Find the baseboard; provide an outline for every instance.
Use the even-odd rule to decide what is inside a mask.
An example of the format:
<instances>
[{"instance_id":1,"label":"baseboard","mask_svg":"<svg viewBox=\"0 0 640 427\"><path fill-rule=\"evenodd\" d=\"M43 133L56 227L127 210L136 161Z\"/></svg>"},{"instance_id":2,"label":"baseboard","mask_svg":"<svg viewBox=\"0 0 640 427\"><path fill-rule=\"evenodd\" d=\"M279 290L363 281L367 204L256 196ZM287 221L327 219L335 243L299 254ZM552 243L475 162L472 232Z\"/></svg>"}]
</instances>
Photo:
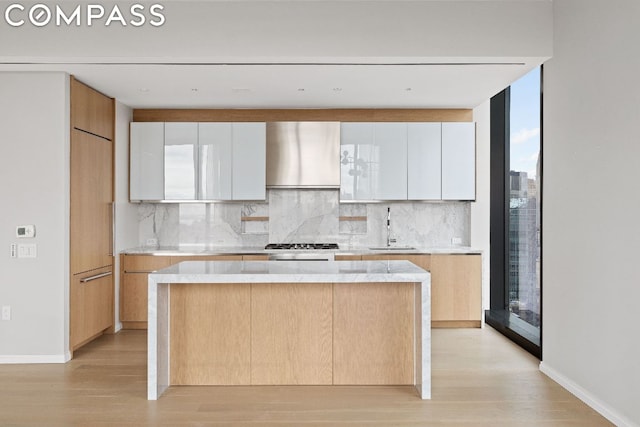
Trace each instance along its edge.
<instances>
[{"instance_id":1,"label":"baseboard","mask_svg":"<svg viewBox=\"0 0 640 427\"><path fill-rule=\"evenodd\" d=\"M542 361L539 366L540 371L556 382L564 388L618 427L640 427L640 425L621 415L616 411L586 390L574 382L547 365Z\"/></svg>"},{"instance_id":2,"label":"baseboard","mask_svg":"<svg viewBox=\"0 0 640 427\"><path fill-rule=\"evenodd\" d=\"M62 364L68 362L71 358L70 353L66 353L61 355L22 355L0 356L0 364Z\"/></svg>"}]
</instances>

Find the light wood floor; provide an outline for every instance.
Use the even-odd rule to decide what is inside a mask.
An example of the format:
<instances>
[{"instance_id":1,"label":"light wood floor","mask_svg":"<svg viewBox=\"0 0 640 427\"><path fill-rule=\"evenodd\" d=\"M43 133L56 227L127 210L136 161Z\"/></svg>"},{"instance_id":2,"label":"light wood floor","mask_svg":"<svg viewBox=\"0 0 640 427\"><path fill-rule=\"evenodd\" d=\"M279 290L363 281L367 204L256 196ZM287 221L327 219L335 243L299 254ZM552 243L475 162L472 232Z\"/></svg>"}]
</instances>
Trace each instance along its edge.
<instances>
[{"instance_id":1,"label":"light wood floor","mask_svg":"<svg viewBox=\"0 0 640 427\"><path fill-rule=\"evenodd\" d=\"M238 426L249 425L330 426L603 426L612 424L538 371L538 361L487 326L483 329L451 330L433 330L433 400L421 401L412 387L172 387L157 401L146 401L146 333L142 331L124 331L114 336L105 336L77 351L74 360L64 365L0 365L0 426Z\"/></svg>"}]
</instances>

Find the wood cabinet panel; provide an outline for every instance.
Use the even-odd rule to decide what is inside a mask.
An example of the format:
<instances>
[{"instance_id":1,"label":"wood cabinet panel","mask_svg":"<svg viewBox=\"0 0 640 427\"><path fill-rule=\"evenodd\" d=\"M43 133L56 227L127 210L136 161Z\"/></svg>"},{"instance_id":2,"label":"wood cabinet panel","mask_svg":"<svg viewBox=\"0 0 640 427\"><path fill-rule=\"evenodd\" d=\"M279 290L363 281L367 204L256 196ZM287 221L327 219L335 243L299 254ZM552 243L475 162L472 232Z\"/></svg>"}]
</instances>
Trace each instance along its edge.
<instances>
[{"instance_id":1,"label":"wood cabinet panel","mask_svg":"<svg viewBox=\"0 0 640 427\"><path fill-rule=\"evenodd\" d=\"M251 261L265 261L269 260L269 256L267 255L243 255L242 258L242 260Z\"/></svg>"},{"instance_id":2,"label":"wood cabinet panel","mask_svg":"<svg viewBox=\"0 0 640 427\"><path fill-rule=\"evenodd\" d=\"M425 270L429 271L431 267L431 256L427 255L401 254L382 254L378 255L363 255L361 260L407 260L413 263L419 267Z\"/></svg>"},{"instance_id":3,"label":"wood cabinet panel","mask_svg":"<svg viewBox=\"0 0 640 427\"><path fill-rule=\"evenodd\" d=\"M251 299L251 382L258 385L269 384L293 385L297 384L318 385L332 384L332 283L320 283L314 284L282 283L280 284L253 284Z\"/></svg>"},{"instance_id":4,"label":"wood cabinet panel","mask_svg":"<svg viewBox=\"0 0 640 427\"><path fill-rule=\"evenodd\" d=\"M121 285L121 298L120 319L124 322L147 322L148 316L147 308L148 304L147 296L148 294L148 273L125 273Z\"/></svg>"},{"instance_id":5,"label":"wood cabinet panel","mask_svg":"<svg viewBox=\"0 0 640 427\"><path fill-rule=\"evenodd\" d=\"M171 265L176 264L180 262L187 261L237 261L242 260L242 255L187 255L185 256L171 256Z\"/></svg>"},{"instance_id":6,"label":"wood cabinet panel","mask_svg":"<svg viewBox=\"0 0 640 427\"><path fill-rule=\"evenodd\" d=\"M431 273L431 307L432 327L443 328L480 327L482 316L481 298L482 286L482 277L481 254L439 255L379 254L381 255L363 255L362 260L408 260Z\"/></svg>"},{"instance_id":7,"label":"wood cabinet panel","mask_svg":"<svg viewBox=\"0 0 640 427\"><path fill-rule=\"evenodd\" d=\"M113 191L113 143L103 138L97 137L78 130L73 130L71 136L70 232L71 271L74 274L114 264L112 257Z\"/></svg>"},{"instance_id":8,"label":"wood cabinet panel","mask_svg":"<svg viewBox=\"0 0 640 427\"><path fill-rule=\"evenodd\" d=\"M362 260L362 256L360 255L335 255L335 260L338 261L343 260L347 261L352 260Z\"/></svg>"},{"instance_id":9,"label":"wood cabinet panel","mask_svg":"<svg viewBox=\"0 0 640 427\"><path fill-rule=\"evenodd\" d=\"M114 100L71 77L71 127L97 135L110 140L114 140L115 107Z\"/></svg>"},{"instance_id":10,"label":"wood cabinet panel","mask_svg":"<svg viewBox=\"0 0 640 427\"><path fill-rule=\"evenodd\" d=\"M110 267L72 276L70 292L70 347L72 351L99 335L113 325L113 276L109 275L92 280L87 279L110 271Z\"/></svg>"},{"instance_id":11,"label":"wood cabinet panel","mask_svg":"<svg viewBox=\"0 0 640 427\"><path fill-rule=\"evenodd\" d=\"M120 306L120 317L123 324L123 329L146 329L148 316L148 273L160 269L165 268L182 261L218 261L243 260L241 255L210 255L176 256L132 255L121 255L122 272L121 277Z\"/></svg>"},{"instance_id":12,"label":"wood cabinet panel","mask_svg":"<svg viewBox=\"0 0 640 427\"><path fill-rule=\"evenodd\" d=\"M184 122L190 121L203 122L239 122L243 121L256 122L287 121L330 121L353 122L468 122L473 120L473 109L344 109L339 109L134 109L132 119L136 122L167 122L171 121Z\"/></svg>"},{"instance_id":13,"label":"wood cabinet panel","mask_svg":"<svg viewBox=\"0 0 640 427\"><path fill-rule=\"evenodd\" d=\"M123 268L125 273L138 272L149 272L170 266L172 263L171 257L167 256L139 255L123 255L122 258Z\"/></svg>"},{"instance_id":14,"label":"wood cabinet panel","mask_svg":"<svg viewBox=\"0 0 640 427\"><path fill-rule=\"evenodd\" d=\"M170 385L250 385L251 325L250 305L251 297L251 284L179 284L171 285L170 318L171 325L170 356Z\"/></svg>"},{"instance_id":15,"label":"wood cabinet panel","mask_svg":"<svg viewBox=\"0 0 640 427\"><path fill-rule=\"evenodd\" d=\"M480 326L482 305L481 300L482 282L482 274L481 255L473 254L469 255L432 255L431 263L432 295L432 322L457 321L471 321L467 326ZM445 323L438 326L446 326Z\"/></svg>"},{"instance_id":16,"label":"wood cabinet panel","mask_svg":"<svg viewBox=\"0 0 640 427\"><path fill-rule=\"evenodd\" d=\"M348 283L334 285L334 384L414 384L414 283Z\"/></svg>"}]
</instances>

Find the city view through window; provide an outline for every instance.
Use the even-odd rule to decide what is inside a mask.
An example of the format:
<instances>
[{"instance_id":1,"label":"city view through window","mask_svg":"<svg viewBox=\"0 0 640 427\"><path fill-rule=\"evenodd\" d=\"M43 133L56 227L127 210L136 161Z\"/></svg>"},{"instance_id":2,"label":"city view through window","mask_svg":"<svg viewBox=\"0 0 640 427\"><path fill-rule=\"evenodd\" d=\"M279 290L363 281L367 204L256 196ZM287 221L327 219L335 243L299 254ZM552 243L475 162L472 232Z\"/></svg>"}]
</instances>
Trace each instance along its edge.
<instances>
[{"instance_id":1,"label":"city view through window","mask_svg":"<svg viewBox=\"0 0 640 427\"><path fill-rule=\"evenodd\" d=\"M513 84L510 93L510 169L509 177L510 187L509 210L509 241L508 252L509 256L508 297L510 312L536 328L540 328L540 245L540 179L541 175L540 164L540 68L536 68Z\"/></svg>"}]
</instances>

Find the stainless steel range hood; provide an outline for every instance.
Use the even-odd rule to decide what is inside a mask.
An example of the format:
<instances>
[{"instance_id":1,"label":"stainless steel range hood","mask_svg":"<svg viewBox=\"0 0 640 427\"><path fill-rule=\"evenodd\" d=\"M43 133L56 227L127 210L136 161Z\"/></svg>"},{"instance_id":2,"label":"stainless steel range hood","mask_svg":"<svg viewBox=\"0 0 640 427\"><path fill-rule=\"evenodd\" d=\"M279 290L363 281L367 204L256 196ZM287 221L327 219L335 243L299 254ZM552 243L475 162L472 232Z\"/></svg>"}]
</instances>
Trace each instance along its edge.
<instances>
[{"instance_id":1,"label":"stainless steel range hood","mask_svg":"<svg viewBox=\"0 0 640 427\"><path fill-rule=\"evenodd\" d=\"M266 155L267 159L266 184L268 188L340 188L340 122L269 122L266 126L267 131L266 142Z\"/></svg>"}]
</instances>

